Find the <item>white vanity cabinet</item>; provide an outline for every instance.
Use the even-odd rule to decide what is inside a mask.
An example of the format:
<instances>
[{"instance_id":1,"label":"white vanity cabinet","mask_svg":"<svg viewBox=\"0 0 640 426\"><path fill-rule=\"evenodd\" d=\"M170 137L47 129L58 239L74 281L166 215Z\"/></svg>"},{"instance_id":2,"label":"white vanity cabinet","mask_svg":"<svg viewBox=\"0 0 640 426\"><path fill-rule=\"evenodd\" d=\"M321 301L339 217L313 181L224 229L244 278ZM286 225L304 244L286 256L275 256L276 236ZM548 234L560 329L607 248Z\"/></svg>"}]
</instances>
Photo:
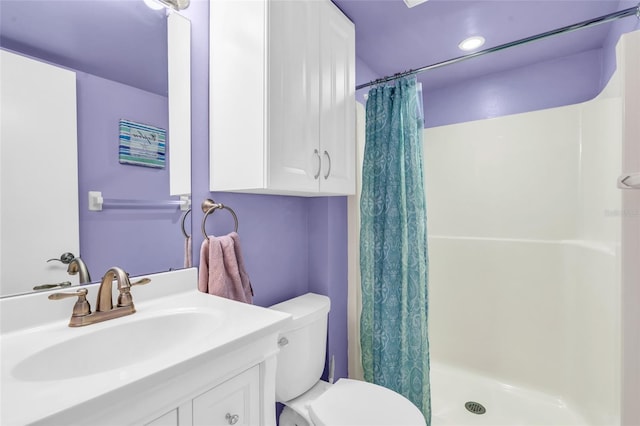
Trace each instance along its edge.
<instances>
[{"instance_id":1,"label":"white vanity cabinet","mask_svg":"<svg viewBox=\"0 0 640 426\"><path fill-rule=\"evenodd\" d=\"M236 350L219 357L214 355L201 361L200 365L187 367L180 374L172 376L169 380L138 393L135 404L122 405L123 418L114 424L123 424L154 426L221 426L226 425L249 426L275 426L275 385L277 345L277 334L271 332L265 336L243 345Z\"/></svg>"},{"instance_id":2,"label":"white vanity cabinet","mask_svg":"<svg viewBox=\"0 0 640 426\"><path fill-rule=\"evenodd\" d=\"M259 391L260 387L259 368L256 366L236 376L222 384L199 396L193 400L193 426L224 425L248 426L260 424L260 396Z\"/></svg>"},{"instance_id":3,"label":"white vanity cabinet","mask_svg":"<svg viewBox=\"0 0 640 426\"><path fill-rule=\"evenodd\" d=\"M330 0L262 0L245 2L215 1L210 2L210 190L223 191L302 195L346 195L355 193L355 27Z\"/></svg>"},{"instance_id":4,"label":"white vanity cabinet","mask_svg":"<svg viewBox=\"0 0 640 426\"><path fill-rule=\"evenodd\" d=\"M265 424L265 420L261 415L261 391L260 366L257 365L229 379L176 408L147 423L146 426L219 426L226 425L249 426Z\"/></svg>"},{"instance_id":5,"label":"white vanity cabinet","mask_svg":"<svg viewBox=\"0 0 640 426\"><path fill-rule=\"evenodd\" d=\"M44 292L0 299L0 350L2 358L0 404L0 424L5 425L126 426L152 425L157 426L227 425L276 426L275 388L279 333L292 318L289 314L201 293L196 288L197 268L148 275L150 285L137 287L133 293L136 313L83 327L68 327L73 304L52 302ZM100 284L85 285L90 299L95 300Z\"/></svg>"}]
</instances>

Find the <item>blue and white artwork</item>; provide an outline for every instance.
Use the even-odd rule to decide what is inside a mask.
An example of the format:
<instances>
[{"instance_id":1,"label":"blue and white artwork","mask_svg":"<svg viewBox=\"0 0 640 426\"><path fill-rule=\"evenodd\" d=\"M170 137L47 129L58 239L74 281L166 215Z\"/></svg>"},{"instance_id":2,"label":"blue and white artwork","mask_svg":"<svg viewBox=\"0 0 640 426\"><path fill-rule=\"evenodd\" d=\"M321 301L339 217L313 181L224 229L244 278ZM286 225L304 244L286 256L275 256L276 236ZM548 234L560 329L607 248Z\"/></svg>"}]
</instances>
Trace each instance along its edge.
<instances>
[{"instance_id":1,"label":"blue and white artwork","mask_svg":"<svg viewBox=\"0 0 640 426\"><path fill-rule=\"evenodd\" d=\"M164 168L166 159L166 130L164 129L123 119L121 118L119 126L120 133L119 140L119 159L120 163L157 168Z\"/></svg>"}]
</instances>

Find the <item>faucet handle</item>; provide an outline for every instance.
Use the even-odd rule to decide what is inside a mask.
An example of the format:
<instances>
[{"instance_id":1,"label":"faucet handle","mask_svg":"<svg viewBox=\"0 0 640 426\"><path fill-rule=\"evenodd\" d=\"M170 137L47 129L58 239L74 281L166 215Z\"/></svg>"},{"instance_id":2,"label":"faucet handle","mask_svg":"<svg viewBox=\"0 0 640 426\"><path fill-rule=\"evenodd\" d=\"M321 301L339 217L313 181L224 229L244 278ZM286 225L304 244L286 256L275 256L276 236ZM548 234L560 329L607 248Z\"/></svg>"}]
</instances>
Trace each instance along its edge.
<instances>
[{"instance_id":1,"label":"faucet handle","mask_svg":"<svg viewBox=\"0 0 640 426\"><path fill-rule=\"evenodd\" d=\"M130 287L137 285L144 285L149 283L152 279L146 277L133 282L130 282L128 287L123 287L120 289L120 293L118 297L118 302L117 306L120 307L129 306L133 306L133 300L132 296L130 292Z\"/></svg>"},{"instance_id":2,"label":"faucet handle","mask_svg":"<svg viewBox=\"0 0 640 426\"><path fill-rule=\"evenodd\" d=\"M75 292L62 292L50 294L48 297L49 300L58 300L67 298L72 297L78 297L73 309L72 317L78 317L85 316L91 314L91 310L90 305L86 298L88 291L85 287Z\"/></svg>"},{"instance_id":3,"label":"faucet handle","mask_svg":"<svg viewBox=\"0 0 640 426\"><path fill-rule=\"evenodd\" d=\"M76 296L80 298L84 297L88 294L88 290L85 288L81 288L83 289L80 289L75 292L65 292L53 293L47 297L51 300L58 300L62 299Z\"/></svg>"},{"instance_id":4,"label":"faucet handle","mask_svg":"<svg viewBox=\"0 0 640 426\"><path fill-rule=\"evenodd\" d=\"M147 277L145 277L130 283L130 286L140 285L144 285L149 283L150 281L151 283L151 279Z\"/></svg>"},{"instance_id":5,"label":"faucet handle","mask_svg":"<svg viewBox=\"0 0 640 426\"><path fill-rule=\"evenodd\" d=\"M45 284L37 285L33 287L33 290L39 290L50 289L58 287L64 288L62 287L67 287L71 286L71 282L69 281L62 281L64 282L57 283Z\"/></svg>"},{"instance_id":6,"label":"faucet handle","mask_svg":"<svg viewBox=\"0 0 640 426\"><path fill-rule=\"evenodd\" d=\"M47 260L47 262L56 261L58 261L64 264L70 264L75 258L74 254L69 252L64 252L66 253L61 254L60 258L54 258Z\"/></svg>"}]
</instances>

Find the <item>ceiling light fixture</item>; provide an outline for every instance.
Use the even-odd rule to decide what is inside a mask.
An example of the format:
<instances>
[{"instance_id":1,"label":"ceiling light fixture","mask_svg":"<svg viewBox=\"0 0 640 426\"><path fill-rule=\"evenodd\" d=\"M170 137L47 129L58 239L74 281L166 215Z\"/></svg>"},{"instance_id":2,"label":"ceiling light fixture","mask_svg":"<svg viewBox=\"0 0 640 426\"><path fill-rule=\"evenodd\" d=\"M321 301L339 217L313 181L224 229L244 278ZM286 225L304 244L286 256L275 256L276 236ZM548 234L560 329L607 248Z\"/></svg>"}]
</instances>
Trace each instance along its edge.
<instances>
[{"instance_id":1,"label":"ceiling light fixture","mask_svg":"<svg viewBox=\"0 0 640 426\"><path fill-rule=\"evenodd\" d=\"M473 36L465 39L458 44L459 49L466 51L470 51L479 48L485 44L485 38L481 36Z\"/></svg>"},{"instance_id":2,"label":"ceiling light fixture","mask_svg":"<svg viewBox=\"0 0 640 426\"><path fill-rule=\"evenodd\" d=\"M153 10L161 10L165 8L165 6L159 2L158 2L155 0L143 0L147 7L151 8Z\"/></svg>"},{"instance_id":3,"label":"ceiling light fixture","mask_svg":"<svg viewBox=\"0 0 640 426\"><path fill-rule=\"evenodd\" d=\"M405 4L406 2L407 7L411 8L427 1L429 0L404 0Z\"/></svg>"},{"instance_id":4,"label":"ceiling light fixture","mask_svg":"<svg viewBox=\"0 0 640 426\"><path fill-rule=\"evenodd\" d=\"M155 10L159 10L165 8L169 8L177 11L185 9L189 6L190 0L143 0L146 5L150 8Z\"/></svg>"}]
</instances>

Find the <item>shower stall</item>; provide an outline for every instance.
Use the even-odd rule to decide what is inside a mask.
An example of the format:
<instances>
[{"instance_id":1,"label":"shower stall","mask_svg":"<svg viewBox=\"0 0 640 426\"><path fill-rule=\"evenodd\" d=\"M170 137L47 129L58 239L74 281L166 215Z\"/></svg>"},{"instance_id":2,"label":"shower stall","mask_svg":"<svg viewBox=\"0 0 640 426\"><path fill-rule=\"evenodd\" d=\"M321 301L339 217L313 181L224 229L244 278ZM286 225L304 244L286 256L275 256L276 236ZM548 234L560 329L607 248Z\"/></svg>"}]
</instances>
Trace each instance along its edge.
<instances>
[{"instance_id":1,"label":"shower stall","mask_svg":"<svg viewBox=\"0 0 640 426\"><path fill-rule=\"evenodd\" d=\"M424 135L424 163L428 218L429 254L429 333L431 353L432 425L620 425L622 413L637 390L623 379L625 368L638 362L623 353L622 340L634 327L635 311L624 307L633 291L638 259L631 260L633 245L624 241L630 227L637 226L639 212L633 209L619 181L628 155L631 139L640 140L640 131L630 115L639 116L640 32L624 35L618 46L618 69L605 90L596 98L586 103L496 118L426 129ZM357 265L357 198L350 200L351 265ZM352 270L350 340L357 338L357 274ZM350 375L358 377L357 348L350 347ZM638 350L633 340L627 350Z\"/></svg>"},{"instance_id":2,"label":"shower stall","mask_svg":"<svg viewBox=\"0 0 640 426\"><path fill-rule=\"evenodd\" d=\"M605 94L587 103L425 130L424 158L429 228L430 271L430 328L434 422L461 414L466 398L484 404L488 416L510 407L515 418L493 420L491 424L615 424L619 400L620 316L620 233L621 195L615 184L620 173L622 108L620 96ZM450 400L460 400L451 408L444 408ZM526 409L535 403L536 410Z\"/></svg>"}]
</instances>

